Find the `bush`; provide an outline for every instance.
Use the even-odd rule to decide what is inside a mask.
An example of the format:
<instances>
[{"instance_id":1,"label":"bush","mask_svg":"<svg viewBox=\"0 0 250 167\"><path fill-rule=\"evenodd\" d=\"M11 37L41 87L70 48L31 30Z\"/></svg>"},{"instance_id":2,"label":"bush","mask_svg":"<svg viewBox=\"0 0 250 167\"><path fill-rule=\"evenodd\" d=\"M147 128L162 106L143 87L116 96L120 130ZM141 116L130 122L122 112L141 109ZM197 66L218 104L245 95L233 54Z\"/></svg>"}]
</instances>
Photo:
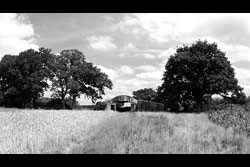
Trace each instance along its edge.
<instances>
[{"instance_id":1,"label":"bush","mask_svg":"<svg viewBox=\"0 0 250 167\"><path fill-rule=\"evenodd\" d=\"M108 103L104 102L97 102L94 108L94 110L105 110L106 104Z\"/></svg>"},{"instance_id":2,"label":"bush","mask_svg":"<svg viewBox=\"0 0 250 167\"><path fill-rule=\"evenodd\" d=\"M230 105L224 105L222 109L210 109L208 113L208 118L212 121L227 128L230 127L231 127L242 132L247 132L248 135L250 135L250 112L246 110L244 106L232 104Z\"/></svg>"},{"instance_id":3,"label":"bush","mask_svg":"<svg viewBox=\"0 0 250 167\"><path fill-rule=\"evenodd\" d=\"M36 102L35 108L50 109L56 109L58 110L64 108L62 107L62 103L61 99L57 99L47 98L43 97L43 98L38 99ZM66 98L65 101L65 105L66 109L73 109L77 107L78 105L78 103L74 105L73 102L74 101L70 98Z\"/></svg>"}]
</instances>

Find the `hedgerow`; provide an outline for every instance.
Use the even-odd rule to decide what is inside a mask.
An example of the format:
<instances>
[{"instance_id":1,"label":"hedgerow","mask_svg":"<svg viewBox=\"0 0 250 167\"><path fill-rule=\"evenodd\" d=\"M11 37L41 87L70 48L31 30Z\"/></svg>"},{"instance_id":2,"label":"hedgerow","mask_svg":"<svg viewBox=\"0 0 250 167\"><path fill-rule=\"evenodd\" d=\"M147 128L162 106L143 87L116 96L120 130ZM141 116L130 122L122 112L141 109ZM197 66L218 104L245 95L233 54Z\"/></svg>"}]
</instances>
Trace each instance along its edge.
<instances>
[{"instance_id":1,"label":"hedgerow","mask_svg":"<svg viewBox=\"0 0 250 167\"><path fill-rule=\"evenodd\" d=\"M250 134L250 114L249 110L245 107L240 105L235 105L232 104L228 105L224 105L222 109L220 105L218 108L210 109L208 112L208 118L212 121L227 128L231 127L241 132L246 132L249 136Z\"/></svg>"}]
</instances>

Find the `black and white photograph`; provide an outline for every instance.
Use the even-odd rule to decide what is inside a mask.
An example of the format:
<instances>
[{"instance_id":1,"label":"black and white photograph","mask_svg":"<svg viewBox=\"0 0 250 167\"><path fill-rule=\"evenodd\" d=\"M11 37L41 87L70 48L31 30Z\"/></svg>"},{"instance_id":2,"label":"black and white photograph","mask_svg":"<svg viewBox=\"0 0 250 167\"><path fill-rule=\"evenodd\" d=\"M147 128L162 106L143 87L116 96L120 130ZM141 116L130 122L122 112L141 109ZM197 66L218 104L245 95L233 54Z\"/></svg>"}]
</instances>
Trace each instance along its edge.
<instances>
[{"instance_id":1,"label":"black and white photograph","mask_svg":"<svg viewBox=\"0 0 250 167\"><path fill-rule=\"evenodd\" d=\"M250 13L0 13L0 154L250 154Z\"/></svg>"}]
</instances>

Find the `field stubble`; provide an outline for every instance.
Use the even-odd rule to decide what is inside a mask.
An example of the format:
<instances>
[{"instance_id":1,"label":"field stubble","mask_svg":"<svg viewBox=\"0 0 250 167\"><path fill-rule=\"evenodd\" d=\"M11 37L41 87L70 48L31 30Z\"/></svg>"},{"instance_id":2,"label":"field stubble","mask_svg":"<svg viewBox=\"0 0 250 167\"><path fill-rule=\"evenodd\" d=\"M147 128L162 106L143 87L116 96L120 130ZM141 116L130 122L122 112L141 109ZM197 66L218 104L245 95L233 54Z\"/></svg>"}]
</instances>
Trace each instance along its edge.
<instances>
[{"instance_id":1,"label":"field stubble","mask_svg":"<svg viewBox=\"0 0 250 167\"><path fill-rule=\"evenodd\" d=\"M95 135L88 139L81 145L76 146L70 149L69 153L101 154L114 154L172 154L220 154L243 153L250 153L250 141L248 137L242 134L239 134L231 128L226 129L209 121L206 114L183 114L161 113L124 113L112 118L99 128L99 130Z\"/></svg>"},{"instance_id":2,"label":"field stubble","mask_svg":"<svg viewBox=\"0 0 250 167\"><path fill-rule=\"evenodd\" d=\"M243 133L238 133L232 128L225 128L210 121L206 113L196 114L177 114L160 112L158 113L142 112L130 113L120 113L109 111L49 110L28 110L0 109L0 153L13 153L17 154L36 153L59 153L74 154L78 153L89 154L160 154L200 154L241 153L250 153L250 141L248 136Z\"/></svg>"},{"instance_id":3,"label":"field stubble","mask_svg":"<svg viewBox=\"0 0 250 167\"><path fill-rule=\"evenodd\" d=\"M90 136L92 131L89 130L91 126L101 123L108 118L118 114L113 112L91 111L83 110L85 111L73 110L28 110L8 109L0 108L0 153L18 154L41 153L63 153L67 152L68 148L74 144L78 144Z\"/></svg>"}]
</instances>

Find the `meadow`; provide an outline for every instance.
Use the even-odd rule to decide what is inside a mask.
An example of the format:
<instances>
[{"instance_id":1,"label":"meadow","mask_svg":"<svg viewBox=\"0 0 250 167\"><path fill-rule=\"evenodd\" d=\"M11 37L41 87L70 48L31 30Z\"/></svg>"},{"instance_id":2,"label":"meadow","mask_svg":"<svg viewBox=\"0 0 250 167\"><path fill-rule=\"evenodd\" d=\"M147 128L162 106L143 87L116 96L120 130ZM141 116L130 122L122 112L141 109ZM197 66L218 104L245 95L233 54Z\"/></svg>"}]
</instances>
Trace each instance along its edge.
<instances>
[{"instance_id":1,"label":"meadow","mask_svg":"<svg viewBox=\"0 0 250 167\"><path fill-rule=\"evenodd\" d=\"M10 109L0 108L0 154L26 154L63 153L73 144L83 140L90 135L91 131L89 131L89 128L94 125L99 124L106 120L108 118L118 114L114 112L91 111L85 110L32 110Z\"/></svg>"},{"instance_id":2,"label":"meadow","mask_svg":"<svg viewBox=\"0 0 250 167\"><path fill-rule=\"evenodd\" d=\"M245 154L250 153L250 139L247 134L239 132L232 127L225 127L210 120L208 113L190 114L179 114L160 112L155 113L149 112L121 113L109 111L68 110L28 110L8 109L0 108L0 153L5 154L27 154L31 153L36 154L44 153L81 154L233 154Z\"/></svg>"}]
</instances>

